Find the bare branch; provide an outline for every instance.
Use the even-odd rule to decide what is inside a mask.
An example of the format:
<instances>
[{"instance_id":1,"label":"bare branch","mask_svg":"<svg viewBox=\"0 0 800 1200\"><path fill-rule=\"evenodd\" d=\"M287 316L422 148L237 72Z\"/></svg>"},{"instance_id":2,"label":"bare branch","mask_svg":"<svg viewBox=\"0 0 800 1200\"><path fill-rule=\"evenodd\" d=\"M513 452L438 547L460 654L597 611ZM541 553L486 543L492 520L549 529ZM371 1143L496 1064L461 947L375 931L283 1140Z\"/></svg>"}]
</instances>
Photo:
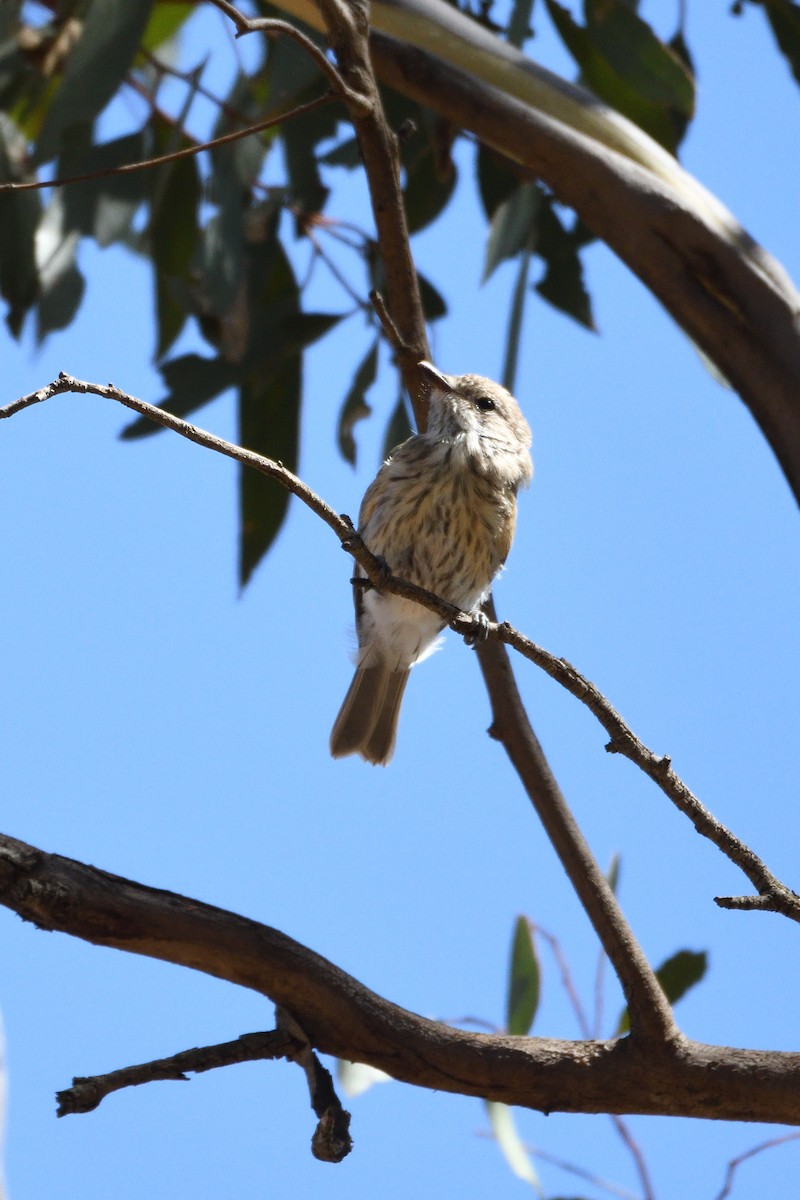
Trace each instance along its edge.
<instances>
[{"instance_id":1,"label":"bare branch","mask_svg":"<svg viewBox=\"0 0 800 1200\"><path fill-rule=\"evenodd\" d=\"M282 113L246 127L185 148L148 159L97 170L79 175L54 179L19 182L0 182L0 192L40 190L47 188L58 188L111 176L125 175L153 168L181 159L194 156L204 151L239 140L280 124L331 102L335 98L334 93L329 91L314 99Z\"/></svg>"},{"instance_id":2,"label":"bare branch","mask_svg":"<svg viewBox=\"0 0 800 1200\"><path fill-rule=\"evenodd\" d=\"M722 1188L714 1200L726 1200L732 1190L736 1171L742 1163L766 1151L800 1138L800 1133L792 1133L783 1136L770 1139L759 1144L747 1151L737 1156L730 1161L727 1168L725 1180Z\"/></svg>"},{"instance_id":3,"label":"bare branch","mask_svg":"<svg viewBox=\"0 0 800 1200\"><path fill-rule=\"evenodd\" d=\"M370 552L346 515L340 515L300 479L281 464L229 442L129 394L112 384L102 385L82 381L62 372L57 380L0 408L0 420L62 393L93 394L113 400L196 443L274 479L302 501L333 530L345 550L360 564L372 586L408 598L436 613L453 630L470 641L479 633L487 638L478 653L493 699L495 718L492 734L504 741L513 701L494 699L493 687L516 687L503 643L542 669L588 708L612 738L605 749L625 756L647 774L698 830L742 870L760 894L753 897L715 898L720 908L774 911L800 922L800 897L772 874L760 858L708 811L674 771L668 756L658 756L641 742L602 693L568 662L532 642L508 623L491 620L486 626L478 615L462 612L439 596L386 572L386 564ZM544 796L551 787L556 789L559 810L567 806L543 757L535 769L541 750L536 740L530 743L523 725L517 735L520 746L526 744L524 783L530 795ZM595 887L614 896L569 813L569 821L583 848L568 872L577 890L581 856L589 854L593 883L586 883L585 905ZM503 656L499 668L488 662L494 645ZM600 939L619 974L619 968L605 943L609 930ZM518 719L528 722L520 701ZM615 901L607 912L619 911ZM562 849L568 852L569 836Z\"/></svg>"},{"instance_id":4,"label":"bare branch","mask_svg":"<svg viewBox=\"0 0 800 1200\"><path fill-rule=\"evenodd\" d=\"M291 1058L298 1046L293 1038L284 1030L245 1034L229 1042L182 1051L167 1057L113 1071L106 1074L74 1078L70 1088L57 1092L57 1117L93 1111L109 1095L122 1089L156 1081L187 1081L187 1073L199 1073L249 1061Z\"/></svg>"},{"instance_id":5,"label":"bare branch","mask_svg":"<svg viewBox=\"0 0 800 1200\"><path fill-rule=\"evenodd\" d=\"M259 992L290 1012L317 1051L380 1068L402 1082L452 1093L477 1096L541 1111L637 1113L800 1124L800 1093L796 1087L800 1054L706 1046L680 1037L661 1044L632 1035L613 1041L568 1041L470 1032L445 1026L392 1004L319 955L275 929L203 903L142 885L0 835L0 903L41 928L64 932L95 944L172 962Z\"/></svg>"},{"instance_id":6,"label":"bare branch","mask_svg":"<svg viewBox=\"0 0 800 1200\"><path fill-rule=\"evenodd\" d=\"M285 36L295 41L313 60L321 72L327 79L332 89L347 105L350 110L362 113L369 111L371 100L358 91L349 87L345 79L329 60L322 49L310 38L291 23L280 19L266 18L249 18L227 0L209 0L213 5L218 8L234 22L237 38L256 32L261 32L270 37Z\"/></svg>"}]
</instances>

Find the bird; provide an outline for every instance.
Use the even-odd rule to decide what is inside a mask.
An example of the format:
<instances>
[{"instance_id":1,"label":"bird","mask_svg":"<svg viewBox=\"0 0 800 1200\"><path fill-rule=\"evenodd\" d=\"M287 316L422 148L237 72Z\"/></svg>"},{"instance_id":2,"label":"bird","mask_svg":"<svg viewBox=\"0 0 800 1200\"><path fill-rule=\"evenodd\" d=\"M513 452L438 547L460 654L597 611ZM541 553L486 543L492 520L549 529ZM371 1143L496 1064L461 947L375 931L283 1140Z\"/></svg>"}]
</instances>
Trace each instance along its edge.
<instances>
[{"instance_id":1,"label":"bird","mask_svg":"<svg viewBox=\"0 0 800 1200\"><path fill-rule=\"evenodd\" d=\"M501 385L480 375L446 375L426 360L418 364L428 389L428 420L425 432L411 436L391 452L363 497L357 530L369 550L384 561L393 575L431 591L463 611L476 613L509 554L515 531L518 490L532 481L531 432L515 398ZM401 703L412 666L436 650L445 622L436 614L414 602L372 587L358 564L353 581L357 641L356 670L330 735L330 751L334 759L357 753L370 764L387 765L394 752Z\"/></svg>"}]
</instances>

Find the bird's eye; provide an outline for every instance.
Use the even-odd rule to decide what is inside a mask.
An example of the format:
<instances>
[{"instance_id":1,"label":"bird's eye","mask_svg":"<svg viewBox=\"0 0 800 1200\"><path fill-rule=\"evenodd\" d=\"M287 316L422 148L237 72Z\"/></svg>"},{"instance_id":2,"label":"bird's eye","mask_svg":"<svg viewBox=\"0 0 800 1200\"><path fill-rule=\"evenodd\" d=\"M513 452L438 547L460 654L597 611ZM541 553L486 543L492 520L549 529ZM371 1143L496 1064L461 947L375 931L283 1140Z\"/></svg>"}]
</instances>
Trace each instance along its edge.
<instances>
[{"instance_id":1,"label":"bird's eye","mask_svg":"<svg viewBox=\"0 0 800 1200\"><path fill-rule=\"evenodd\" d=\"M482 411L487 411L494 410L495 406L494 400L488 396L479 396L475 402L478 409Z\"/></svg>"}]
</instances>

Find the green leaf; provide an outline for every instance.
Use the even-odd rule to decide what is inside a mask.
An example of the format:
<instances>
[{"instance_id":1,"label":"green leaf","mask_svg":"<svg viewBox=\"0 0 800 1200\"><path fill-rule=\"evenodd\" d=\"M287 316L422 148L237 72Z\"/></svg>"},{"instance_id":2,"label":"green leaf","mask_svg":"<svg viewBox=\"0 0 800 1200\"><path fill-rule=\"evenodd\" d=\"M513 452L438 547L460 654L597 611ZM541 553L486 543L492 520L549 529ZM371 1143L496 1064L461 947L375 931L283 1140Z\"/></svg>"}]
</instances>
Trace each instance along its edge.
<instances>
[{"instance_id":1,"label":"green leaf","mask_svg":"<svg viewBox=\"0 0 800 1200\"><path fill-rule=\"evenodd\" d=\"M151 203L149 238L155 276L158 337L156 357L160 359L165 355L180 333L188 315L187 309L178 302L178 290L173 286L176 279L191 285L191 269L199 239L198 213L201 196L201 188L196 158L190 157L165 164L160 168Z\"/></svg>"},{"instance_id":2,"label":"green leaf","mask_svg":"<svg viewBox=\"0 0 800 1200\"><path fill-rule=\"evenodd\" d=\"M520 174L507 159L480 143L476 155L476 174L481 201L487 218L491 220L500 204L509 199L520 185L521 181Z\"/></svg>"},{"instance_id":3,"label":"green leaf","mask_svg":"<svg viewBox=\"0 0 800 1200\"><path fill-rule=\"evenodd\" d=\"M133 219L150 186L146 172L121 175L112 175L69 186L63 190L64 227L94 238L102 248L126 237L130 230ZM146 158L147 150L143 133L139 132L95 145L78 146L73 143L59 161L58 173L62 175L87 174L96 171L110 170Z\"/></svg>"},{"instance_id":4,"label":"green leaf","mask_svg":"<svg viewBox=\"0 0 800 1200\"><path fill-rule=\"evenodd\" d=\"M403 194L409 233L416 233L434 221L445 208L453 193L457 180L457 170L451 160L443 170L438 163L432 141L407 169Z\"/></svg>"},{"instance_id":5,"label":"green leaf","mask_svg":"<svg viewBox=\"0 0 800 1200\"><path fill-rule=\"evenodd\" d=\"M64 133L74 126L91 122L96 118L115 94L126 71L133 61L148 22L153 0L92 0L85 17L81 35L67 62L62 81L54 101L47 110L33 159L38 163L50 161L59 151Z\"/></svg>"},{"instance_id":6,"label":"green leaf","mask_svg":"<svg viewBox=\"0 0 800 1200\"><path fill-rule=\"evenodd\" d=\"M168 395L160 401L159 406L182 419L201 407L238 382L242 372L241 366L220 358L212 359L192 353L181 356L166 363L160 369L162 377L169 390ZM163 427L141 416L125 428L120 435L123 440L133 440L159 431Z\"/></svg>"},{"instance_id":7,"label":"green leaf","mask_svg":"<svg viewBox=\"0 0 800 1200\"><path fill-rule=\"evenodd\" d=\"M193 6L183 0L158 0L154 5L148 22L141 40L141 47L151 52L156 51L166 43L172 41L193 11Z\"/></svg>"},{"instance_id":8,"label":"green leaf","mask_svg":"<svg viewBox=\"0 0 800 1200\"><path fill-rule=\"evenodd\" d=\"M578 25L567 9L555 0L545 0L551 18L565 45L581 69L583 80L597 95L637 124L672 153L676 151L694 113L695 87L692 75L678 53L658 39L648 24L623 0L585 0L586 27Z\"/></svg>"},{"instance_id":9,"label":"green leaf","mask_svg":"<svg viewBox=\"0 0 800 1200\"><path fill-rule=\"evenodd\" d=\"M669 957L655 973L668 1000L674 1005L705 976L708 964L707 952L697 952L682 950ZM617 1035L625 1034L631 1029L627 1007L621 1015L616 1031Z\"/></svg>"},{"instance_id":10,"label":"green leaf","mask_svg":"<svg viewBox=\"0 0 800 1200\"><path fill-rule=\"evenodd\" d=\"M486 282L500 263L515 256L529 243L538 219L542 194L534 183L522 183L515 192L497 208L491 222L487 244L482 282Z\"/></svg>"},{"instance_id":11,"label":"green leaf","mask_svg":"<svg viewBox=\"0 0 800 1200\"><path fill-rule=\"evenodd\" d=\"M37 300L37 340L40 344L50 332L67 327L75 315L82 299L85 287L84 279L76 264L76 253L79 242L79 233L65 228L63 192L54 192L40 223L37 233L37 258L39 262L39 294Z\"/></svg>"},{"instance_id":12,"label":"green leaf","mask_svg":"<svg viewBox=\"0 0 800 1200\"><path fill-rule=\"evenodd\" d=\"M344 314L298 312L290 314L281 320L276 329L276 349L284 355L300 351L318 340L338 324Z\"/></svg>"},{"instance_id":13,"label":"green leaf","mask_svg":"<svg viewBox=\"0 0 800 1200\"><path fill-rule=\"evenodd\" d=\"M610 889L615 895L617 894L621 870L621 856L616 852L612 857L606 876Z\"/></svg>"},{"instance_id":14,"label":"green leaf","mask_svg":"<svg viewBox=\"0 0 800 1200\"><path fill-rule=\"evenodd\" d=\"M85 289L84 277L74 261L60 263L56 271L49 275L42 274L41 283L41 290L37 303L36 339L41 345L48 333L69 327L81 303ZM69 247L64 243L64 251L74 253L75 246Z\"/></svg>"},{"instance_id":15,"label":"green leaf","mask_svg":"<svg viewBox=\"0 0 800 1200\"><path fill-rule=\"evenodd\" d=\"M337 426L337 441L340 453L347 462L355 466L357 449L353 431L356 424L371 414L371 409L366 401L366 393L375 381L378 358L378 339L376 339L359 365L347 394L340 410Z\"/></svg>"},{"instance_id":16,"label":"green leaf","mask_svg":"<svg viewBox=\"0 0 800 1200\"><path fill-rule=\"evenodd\" d=\"M302 361L299 354L293 354L250 374L239 392L239 442L248 448L278 461L295 471L297 463L302 375ZM250 469L239 467L240 521L240 551L239 572L240 586L244 589L256 567L277 536L285 518L290 494L277 483Z\"/></svg>"},{"instance_id":17,"label":"green leaf","mask_svg":"<svg viewBox=\"0 0 800 1200\"><path fill-rule=\"evenodd\" d=\"M8 306L6 322L14 338L19 336L27 312L35 302L39 286L35 249L35 238L41 212L40 194L36 192L11 193L0 194L0 293ZM26 177L10 154L6 139L9 131L0 124L0 181L20 181Z\"/></svg>"},{"instance_id":18,"label":"green leaf","mask_svg":"<svg viewBox=\"0 0 800 1200\"><path fill-rule=\"evenodd\" d=\"M531 256L530 247L526 245L520 254L518 271L512 297L506 341L502 379L503 386L513 393L515 389L527 287Z\"/></svg>"},{"instance_id":19,"label":"green leaf","mask_svg":"<svg viewBox=\"0 0 800 1200\"><path fill-rule=\"evenodd\" d=\"M401 389L387 425L384 436L382 455L382 459L386 459L395 448L410 437L414 433L409 418L404 393L401 386Z\"/></svg>"},{"instance_id":20,"label":"green leaf","mask_svg":"<svg viewBox=\"0 0 800 1200\"><path fill-rule=\"evenodd\" d=\"M789 0L763 0L762 4L780 50L785 57L796 81L800 84L800 5Z\"/></svg>"},{"instance_id":21,"label":"green leaf","mask_svg":"<svg viewBox=\"0 0 800 1200\"><path fill-rule=\"evenodd\" d=\"M531 1028L538 1008L540 996L540 970L530 924L525 917L519 916L515 923L510 960L506 1022L507 1033L526 1036Z\"/></svg>"},{"instance_id":22,"label":"green leaf","mask_svg":"<svg viewBox=\"0 0 800 1200\"><path fill-rule=\"evenodd\" d=\"M531 21L534 0L514 0L511 14L506 31L506 38L509 43L520 48L532 34Z\"/></svg>"},{"instance_id":23,"label":"green leaf","mask_svg":"<svg viewBox=\"0 0 800 1200\"><path fill-rule=\"evenodd\" d=\"M539 212L536 251L546 264L545 274L541 281L535 285L538 293L555 307L573 318L589 330L596 331L590 297L584 282L583 268L578 251L577 237L565 228L556 212L551 197L544 197Z\"/></svg>"},{"instance_id":24,"label":"green leaf","mask_svg":"<svg viewBox=\"0 0 800 1200\"><path fill-rule=\"evenodd\" d=\"M419 287L423 311L427 321L432 322L441 318L447 314L447 305L441 294L427 278L417 271L417 279Z\"/></svg>"},{"instance_id":25,"label":"green leaf","mask_svg":"<svg viewBox=\"0 0 800 1200\"><path fill-rule=\"evenodd\" d=\"M319 156L318 161L329 166L339 166L349 169L353 169L362 166L362 160L356 137L347 137L330 150Z\"/></svg>"},{"instance_id":26,"label":"green leaf","mask_svg":"<svg viewBox=\"0 0 800 1200\"><path fill-rule=\"evenodd\" d=\"M512 1109L504 1103L486 1100L485 1107L496 1142L512 1172L519 1178L533 1187L539 1196L543 1196L540 1180L530 1157L517 1131Z\"/></svg>"}]
</instances>

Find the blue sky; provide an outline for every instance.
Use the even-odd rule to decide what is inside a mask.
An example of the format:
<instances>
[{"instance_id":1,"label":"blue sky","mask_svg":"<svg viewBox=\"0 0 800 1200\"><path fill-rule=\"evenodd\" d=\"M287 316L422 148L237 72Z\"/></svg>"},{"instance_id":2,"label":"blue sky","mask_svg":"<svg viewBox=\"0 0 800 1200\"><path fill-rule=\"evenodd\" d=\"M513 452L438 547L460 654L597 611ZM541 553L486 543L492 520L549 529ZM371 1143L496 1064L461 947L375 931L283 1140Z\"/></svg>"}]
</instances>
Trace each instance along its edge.
<instances>
[{"instance_id":1,"label":"blue sky","mask_svg":"<svg viewBox=\"0 0 800 1200\"><path fill-rule=\"evenodd\" d=\"M0 763L6 833L149 884L169 888L271 924L315 949L391 1000L431 1017L501 1019L512 921L521 911L557 935L584 996L590 996L597 956L593 936L500 748L484 735L490 716L474 656L454 637L411 678L394 762L385 770L327 757L328 731L349 679L349 565L330 532L298 505L243 598L237 597L234 465L166 433L133 445L116 440L127 414L100 398L62 397L3 423L0 440L4 750ZM601 246L587 253L600 337L592 336L531 298L516 391L534 431L535 481L521 502L517 541L495 594L501 615L593 679L648 744L671 755L677 772L790 886L798 881L796 778L800 526L795 502L747 409L708 376L696 353L641 285ZM6 912L0 932L11 1097L5 1161L12 1200L59 1194L95 1197L330 1196L524 1195L490 1141L479 1102L386 1084L351 1102L355 1151L340 1167L320 1165L307 1150L313 1124L301 1073L285 1064L252 1065L118 1094L90 1115L55 1121L53 1094L76 1074L91 1074L272 1026L264 998L186 971L37 931ZM622 854L621 902L654 963L682 947L710 951L709 976L676 1010L687 1035L724 1044L797 1049L797 929L776 916L722 913L712 896L745 890L743 879L628 762L604 754L604 734L588 713L529 663L516 671L539 738L601 864ZM799 279L797 139L800 96L755 10L736 22L722 6L691 6L688 31L700 72L699 112L682 160ZM150 279L124 252L83 246L80 259L91 284L76 326L39 349L4 338L3 403L46 383L62 369L157 401ZM420 268L449 297L450 317L435 331L434 354L443 370L499 374L511 274L506 267L481 289L483 239L465 146L458 158L466 184L452 213L414 242ZM376 419L360 427L356 473L335 452L335 418L367 336L357 317L320 344L306 367L301 475L336 508L353 514L375 470L395 383L385 364L371 398ZM715 1197L729 1159L780 1129L631 1118L661 1196ZM517 1115L524 1138L636 1191L632 1167L606 1118ZM789 1144L742 1167L737 1195L792 1194L800 1164L800 1146ZM554 965L543 949L544 997L534 1033L578 1035ZM345 178L329 213L367 222L360 183ZM233 437L233 401L224 397L197 415L199 425ZM548 1195L602 1194L541 1165ZM534 50L548 66L571 73L542 20ZM606 997L609 1029L621 1003L613 980ZM341 300L321 285L311 304L328 308ZM673 5L649 6L668 34Z\"/></svg>"}]
</instances>

